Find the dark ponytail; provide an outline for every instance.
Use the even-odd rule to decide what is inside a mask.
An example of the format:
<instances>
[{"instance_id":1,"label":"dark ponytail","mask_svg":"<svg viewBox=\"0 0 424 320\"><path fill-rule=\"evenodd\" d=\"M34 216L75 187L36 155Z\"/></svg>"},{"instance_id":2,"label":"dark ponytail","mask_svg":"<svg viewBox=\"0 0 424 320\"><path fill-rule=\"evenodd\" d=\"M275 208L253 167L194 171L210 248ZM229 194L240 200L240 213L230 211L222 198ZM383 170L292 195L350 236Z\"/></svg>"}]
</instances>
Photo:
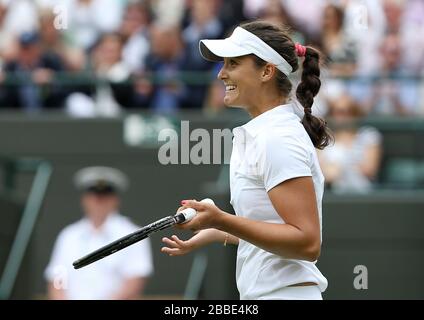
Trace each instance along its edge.
<instances>
[{"instance_id":1,"label":"dark ponytail","mask_svg":"<svg viewBox=\"0 0 424 320\"><path fill-rule=\"evenodd\" d=\"M306 52L304 57L303 68L301 77L301 81L296 90L296 96L298 100L304 108L304 116L302 120L302 123L306 130L315 147L319 149L323 149L330 144L333 138L325 120L314 116L312 113L312 107L314 98L318 93L321 87L320 74L320 67L319 65L320 55L318 51L311 47L306 47Z\"/></svg>"},{"instance_id":2,"label":"dark ponytail","mask_svg":"<svg viewBox=\"0 0 424 320\"><path fill-rule=\"evenodd\" d=\"M312 115L312 105L315 97L319 91L321 84L320 77L320 69L319 65L320 55L318 51L310 47L301 47L305 50L304 55L303 69L300 83L297 88L296 93L297 98L304 108L305 114L302 123L315 147L319 149L324 149L333 139L329 129L325 121ZM294 73L298 68L298 56L296 47L289 35L289 30L271 23L263 21L255 21L239 25L246 30L256 35L276 51L291 65ZM287 98L292 90L292 84L285 74L277 70L276 82L279 90ZM255 56L255 62L260 67L264 66L266 62L260 58Z\"/></svg>"}]
</instances>

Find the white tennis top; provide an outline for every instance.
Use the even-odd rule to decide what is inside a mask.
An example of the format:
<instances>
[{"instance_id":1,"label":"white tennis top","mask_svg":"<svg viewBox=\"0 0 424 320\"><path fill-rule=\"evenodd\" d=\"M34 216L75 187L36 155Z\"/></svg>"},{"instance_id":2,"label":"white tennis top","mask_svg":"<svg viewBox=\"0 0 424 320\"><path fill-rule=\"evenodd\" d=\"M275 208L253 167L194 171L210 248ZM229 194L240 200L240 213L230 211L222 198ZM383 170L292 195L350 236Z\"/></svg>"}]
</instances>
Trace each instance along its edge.
<instances>
[{"instance_id":1,"label":"white tennis top","mask_svg":"<svg viewBox=\"0 0 424 320\"><path fill-rule=\"evenodd\" d=\"M313 180L319 213L320 227L322 231L322 208L321 204L324 188L324 178L320 168L315 148L302 124L293 104L286 104L274 108L256 117L244 125L233 129L234 138L230 166L230 178L231 202L237 215L251 219L274 223L285 223L275 210L267 193L271 189L286 180L297 177L311 176ZM241 299L279 299L279 290L290 285L305 282L316 282L322 293L327 288L327 281L313 262L301 260L287 259L259 248L245 241L240 239L237 255L236 279Z\"/></svg>"},{"instance_id":2,"label":"white tennis top","mask_svg":"<svg viewBox=\"0 0 424 320\"><path fill-rule=\"evenodd\" d=\"M65 290L68 299L108 299L117 292L125 279L136 277L146 277L152 274L153 270L151 247L149 239L144 240L80 269L75 270L72 265L74 261L99 248L132 232L139 228L127 218L117 213L112 213L98 231L94 228L87 218L82 219L68 226L60 232L55 244L50 262L45 271L45 278L57 287Z\"/></svg>"}]
</instances>

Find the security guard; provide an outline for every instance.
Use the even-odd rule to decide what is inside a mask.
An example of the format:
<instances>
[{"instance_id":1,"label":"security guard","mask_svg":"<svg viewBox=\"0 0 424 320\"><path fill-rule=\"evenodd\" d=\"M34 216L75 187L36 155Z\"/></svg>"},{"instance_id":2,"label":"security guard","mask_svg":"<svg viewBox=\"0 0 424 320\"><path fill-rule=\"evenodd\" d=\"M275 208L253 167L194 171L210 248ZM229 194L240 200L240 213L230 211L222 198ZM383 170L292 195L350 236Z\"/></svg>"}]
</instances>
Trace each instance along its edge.
<instances>
[{"instance_id":1,"label":"security guard","mask_svg":"<svg viewBox=\"0 0 424 320\"><path fill-rule=\"evenodd\" d=\"M74 184L81 193L81 204L85 217L62 230L56 241L50 262L45 271L45 276L48 282L48 295L50 299L137 299L143 291L147 277L151 275L153 270L151 247L148 238L119 252L82 269L74 270L71 262L113 241L138 229L130 220L119 213L119 195L128 188L128 179L125 174L115 168L105 167L89 167L80 170L75 175Z\"/></svg>"}]
</instances>

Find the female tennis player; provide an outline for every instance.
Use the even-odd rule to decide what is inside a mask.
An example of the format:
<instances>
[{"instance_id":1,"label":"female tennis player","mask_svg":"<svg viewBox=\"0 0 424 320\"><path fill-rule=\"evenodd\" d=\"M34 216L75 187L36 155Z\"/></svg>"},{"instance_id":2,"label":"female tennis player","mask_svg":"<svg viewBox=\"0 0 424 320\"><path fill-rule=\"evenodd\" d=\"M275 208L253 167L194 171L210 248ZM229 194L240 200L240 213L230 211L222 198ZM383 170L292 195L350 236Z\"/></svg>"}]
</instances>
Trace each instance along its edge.
<instances>
[{"instance_id":1,"label":"female tennis player","mask_svg":"<svg viewBox=\"0 0 424 320\"><path fill-rule=\"evenodd\" d=\"M321 204L324 188L324 180L319 164L315 148L321 149L329 144L331 137L324 121L312 115L311 110L314 97L320 89L319 53L311 47L305 47L294 43L282 28L262 21L255 21L238 26L230 37L222 40L200 40L200 52L205 59L225 62L217 77L227 86L224 101L227 106L244 108L253 117L248 123L234 129L233 149L230 164L230 181L231 199L236 215L226 213L214 205L201 203L194 200L183 200L181 209L189 207L196 209L199 214L180 228L198 231L190 240L184 241L175 236L162 239L166 245L162 251L172 256L182 255L212 242L220 242L238 245L236 279L241 299L322 299L321 293L327 288L327 281L315 265L320 254L321 240ZM299 67L298 59L303 59L301 81L296 90L297 101L291 98L292 83L287 77Z\"/></svg>"}]
</instances>

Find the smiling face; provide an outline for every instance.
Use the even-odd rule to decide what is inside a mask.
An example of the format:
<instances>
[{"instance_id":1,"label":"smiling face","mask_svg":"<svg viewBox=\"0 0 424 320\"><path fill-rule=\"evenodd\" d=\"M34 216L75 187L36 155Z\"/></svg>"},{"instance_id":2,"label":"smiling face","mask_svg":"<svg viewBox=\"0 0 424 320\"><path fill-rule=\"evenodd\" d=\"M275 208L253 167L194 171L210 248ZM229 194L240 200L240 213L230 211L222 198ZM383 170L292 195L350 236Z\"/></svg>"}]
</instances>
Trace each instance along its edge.
<instances>
[{"instance_id":1,"label":"smiling face","mask_svg":"<svg viewBox=\"0 0 424 320\"><path fill-rule=\"evenodd\" d=\"M263 68L256 65L252 56L241 56L243 57L229 58L224 58L224 64L217 77L224 82L225 88L224 104L233 107L244 107L248 109L255 104L258 98L258 94L263 84L261 77L263 72Z\"/></svg>"}]
</instances>

